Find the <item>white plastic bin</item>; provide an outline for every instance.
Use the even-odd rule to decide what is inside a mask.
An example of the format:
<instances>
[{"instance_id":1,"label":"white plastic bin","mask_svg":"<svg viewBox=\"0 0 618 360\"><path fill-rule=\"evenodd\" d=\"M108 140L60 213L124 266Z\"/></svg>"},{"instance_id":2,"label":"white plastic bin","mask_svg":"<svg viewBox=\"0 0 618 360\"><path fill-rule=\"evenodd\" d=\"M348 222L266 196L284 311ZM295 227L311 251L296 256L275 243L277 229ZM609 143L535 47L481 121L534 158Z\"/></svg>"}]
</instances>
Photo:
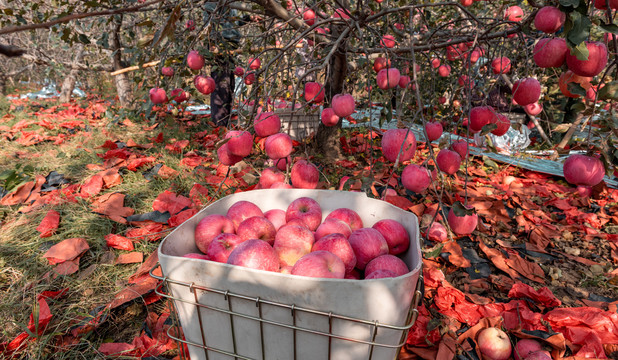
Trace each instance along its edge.
<instances>
[{"instance_id":1,"label":"white plastic bin","mask_svg":"<svg viewBox=\"0 0 618 360\"><path fill-rule=\"evenodd\" d=\"M274 190L258 190L234 194L221 199L205 208L168 235L159 246L159 258L169 297L173 299L192 360L203 359L318 360L323 359L350 360L371 359L378 360L395 359L415 316L411 316L420 296L415 292L422 265L417 217L386 202L368 198L361 193L320 190L278 189ZM228 208L237 201L244 200L254 202L264 211L277 208L285 210L292 201L301 197L311 197L321 205L324 219L332 210L345 207L355 210L368 228L381 219L394 219L403 224L409 232L411 243L409 250L401 256L411 270L408 274L395 278L368 280L323 279L295 276L240 267L203 260L183 258L184 254L198 251L194 241L194 228L203 217L210 214L226 214Z\"/></svg>"}]
</instances>

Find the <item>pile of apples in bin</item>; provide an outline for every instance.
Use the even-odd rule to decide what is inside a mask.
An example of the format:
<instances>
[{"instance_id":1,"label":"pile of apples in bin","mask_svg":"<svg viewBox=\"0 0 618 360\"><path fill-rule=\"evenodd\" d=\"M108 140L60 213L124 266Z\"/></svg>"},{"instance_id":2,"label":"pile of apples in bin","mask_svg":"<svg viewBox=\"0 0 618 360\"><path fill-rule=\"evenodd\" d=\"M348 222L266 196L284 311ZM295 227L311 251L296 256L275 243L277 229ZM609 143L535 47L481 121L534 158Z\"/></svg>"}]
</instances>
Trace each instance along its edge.
<instances>
[{"instance_id":1,"label":"pile of apples in bin","mask_svg":"<svg viewBox=\"0 0 618 360\"><path fill-rule=\"evenodd\" d=\"M320 278L372 279L398 277L409 272L407 265L397 255L406 251L410 243L409 234L401 223L390 219L380 220L370 228L364 227L362 220L356 212L347 208L340 208L330 212L322 223L322 209L317 201L308 197L302 197L293 201L286 210L275 209L264 212L254 203L247 201L238 201L229 208L226 215L212 214L203 218L195 228L195 244L202 253L192 253L184 256L274 272Z\"/></svg>"}]
</instances>

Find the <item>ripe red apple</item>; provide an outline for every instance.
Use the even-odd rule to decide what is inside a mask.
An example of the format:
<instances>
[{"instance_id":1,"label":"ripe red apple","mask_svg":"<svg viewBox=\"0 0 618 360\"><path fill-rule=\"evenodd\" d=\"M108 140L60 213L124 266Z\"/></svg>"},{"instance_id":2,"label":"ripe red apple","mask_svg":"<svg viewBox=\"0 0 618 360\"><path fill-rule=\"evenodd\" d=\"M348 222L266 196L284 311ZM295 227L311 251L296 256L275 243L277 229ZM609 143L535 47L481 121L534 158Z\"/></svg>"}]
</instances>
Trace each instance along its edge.
<instances>
[{"instance_id":1,"label":"ripe red apple","mask_svg":"<svg viewBox=\"0 0 618 360\"><path fill-rule=\"evenodd\" d=\"M250 69L253 70L258 70L261 66L261 60L258 58L251 58L253 59L249 59L248 64Z\"/></svg>"},{"instance_id":2,"label":"ripe red apple","mask_svg":"<svg viewBox=\"0 0 618 360\"><path fill-rule=\"evenodd\" d=\"M322 210L318 202L311 198L307 197L302 197L293 201L288 207L286 211L286 221L289 222L294 219L301 219L311 231L315 231L322 221Z\"/></svg>"},{"instance_id":3,"label":"ripe red apple","mask_svg":"<svg viewBox=\"0 0 618 360\"><path fill-rule=\"evenodd\" d=\"M291 175L291 182L295 188L312 189L318 188L317 187L319 179L319 171L315 165L305 160L299 160L292 166Z\"/></svg>"},{"instance_id":4,"label":"ripe red apple","mask_svg":"<svg viewBox=\"0 0 618 360\"><path fill-rule=\"evenodd\" d=\"M491 133L497 136L502 136L507 133L510 128L510 120L506 116L502 114L498 114L498 121L496 122L497 128L491 131Z\"/></svg>"},{"instance_id":5,"label":"ripe red apple","mask_svg":"<svg viewBox=\"0 0 618 360\"><path fill-rule=\"evenodd\" d=\"M381 57L379 57L374 60L373 70L377 73L383 69L388 69L391 65L390 59L388 59Z\"/></svg>"},{"instance_id":6,"label":"ripe red apple","mask_svg":"<svg viewBox=\"0 0 618 360\"><path fill-rule=\"evenodd\" d=\"M311 9L305 9L305 11L303 13L303 19L306 23L307 25L312 26L315 22L316 16L315 12Z\"/></svg>"},{"instance_id":7,"label":"ripe red apple","mask_svg":"<svg viewBox=\"0 0 618 360\"><path fill-rule=\"evenodd\" d=\"M570 83L575 83L579 84L582 88L586 90L590 89L592 85L591 82L593 77L585 77L574 74L573 72L569 70L561 75L559 79L559 87L564 96L572 98L577 98L582 95L571 93L568 89Z\"/></svg>"},{"instance_id":8,"label":"ripe red apple","mask_svg":"<svg viewBox=\"0 0 618 360\"><path fill-rule=\"evenodd\" d=\"M240 224L241 223L248 218L256 216L263 217L263 213L259 207L253 203L248 201L238 201L228 208L226 216L231 220L234 225L234 229L237 230Z\"/></svg>"},{"instance_id":9,"label":"ripe red apple","mask_svg":"<svg viewBox=\"0 0 618 360\"><path fill-rule=\"evenodd\" d=\"M237 163L243 159L243 157L234 155L230 153L228 148L228 144L227 143L220 146L217 150L217 155L220 163L227 166L232 166Z\"/></svg>"},{"instance_id":10,"label":"ripe red apple","mask_svg":"<svg viewBox=\"0 0 618 360\"><path fill-rule=\"evenodd\" d=\"M275 238L276 230L274 226L266 217L260 216L255 216L246 219L239 224L236 234L245 240L252 239L260 239L265 241L272 245Z\"/></svg>"},{"instance_id":11,"label":"ripe red apple","mask_svg":"<svg viewBox=\"0 0 618 360\"><path fill-rule=\"evenodd\" d=\"M471 131L476 132L481 131L483 127L491 123L496 123L498 119L497 114L493 107L489 106L479 106L477 107L473 107L470 111L470 117L469 126Z\"/></svg>"},{"instance_id":12,"label":"ripe red apple","mask_svg":"<svg viewBox=\"0 0 618 360\"><path fill-rule=\"evenodd\" d=\"M440 223L436 221L434 222L433 222L431 226L427 232L427 239L431 241L438 242L442 243L447 241L448 239L448 233L445 227Z\"/></svg>"},{"instance_id":13,"label":"ripe red apple","mask_svg":"<svg viewBox=\"0 0 618 360\"><path fill-rule=\"evenodd\" d=\"M521 339L516 344L513 352L513 356L514 360L525 360L532 353L536 351L542 350L542 344L536 340L532 339Z\"/></svg>"},{"instance_id":14,"label":"ripe red apple","mask_svg":"<svg viewBox=\"0 0 618 360\"><path fill-rule=\"evenodd\" d=\"M535 116L541 113L543 109L543 106L537 102L527 105L524 106L524 110L527 114L531 116Z\"/></svg>"},{"instance_id":15,"label":"ripe red apple","mask_svg":"<svg viewBox=\"0 0 618 360\"><path fill-rule=\"evenodd\" d=\"M459 170L461 163L462 159L460 155L456 152L448 149L441 149L436 158L437 165L440 170L450 175L455 174Z\"/></svg>"},{"instance_id":16,"label":"ripe red apple","mask_svg":"<svg viewBox=\"0 0 618 360\"><path fill-rule=\"evenodd\" d=\"M343 221L349 225L352 231L359 230L357 229L363 228L363 222L357 212L348 208L338 208L331 212L326 216L325 221L331 219L338 219Z\"/></svg>"},{"instance_id":17,"label":"ripe red apple","mask_svg":"<svg viewBox=\"0 0 618 360\"><path fill-rule=\"evenodd\" d=\"M258 184L259 189L268 189L273 184L277 182L285 182L285 174L280 171L274 167L270 167L262 170Z\"/></svg>"},{"instance_id":18,"label":"ripe red apple","mask_svg":"<svg viewBox=\"0 0 618 360\"><path fill-rule=\"evenodd\" d=\"M257 239L251 239L245 241L238 245L236 247L229 256L227 263L233 265L241 266L256 269L275 272L279 270L280 265L278 256L275 250L265 241Z\"/></svg>"},{"instance_id":19,"label":"ripe red apple","mask_svg":"<svg viewBox=\"0 0 618 360\"><path fill-rule=\"evenodd\" d=\"M314 235L316 240L319 240L324 237L331 234L341 234L347 239L352 231L349 225L345 222L338 219L332 218L330 219L326 219L320 224L316 230Z\"/></svg>"},{"instance_id":20,"label":"ripe red apple","mask_svg":"<svg viewBox=\"0 0 618 360\"><path fill-rule=\"evenodd\" d=\"M595 0L594 3L595 8L602 10L606 10L607 8L607 4L606 0ZM609 0L609 4L610 8L611 9L615 10L618 9L618 0Z\"/></svg>"},{"instance_id":21,"label":"ripe red apple","mask_svg":"<svg viewBox=\"0 0 618 360\"><path fill-rule=\"evenodd\" d=\"M384 35L381 40L380 42L381 46L388 48L392 48L397 44L393 35Z\"/></svg>"},{"instance_id":22,"label":"ripe red apple","mask_svg":"<svg viewBox=\"0 0 618 360\"><path fill-rule=\"evenodd\" d=\"M324 108L321 114L321 120L324 125L328 127L334 126L338 124L340 118L337 116L332 108Z\"/></svg>"},{"instance_id":23,"label":"ripe red apple","mask_svg":"<svg viewBox=\"0 0 618 360\"><path fill-rule=\"evenodd\" d=\"M431 175L427 168L415 164L411 164L406 166L402 172L401 179L402 185L407 189L416 193L421 193L427 189L430 185L432 181Z\"/></svg>"},{"instance_id":24,"label":"ripe red apple","mask_svg":"<svg viewBox=\"0 0 618 360\"><path fill-rule=\"evenodd\" d=\"M364 277L364 280L380 279L397 277L397 276L393 271L384 269L380 269L372 272ZM466 1L468 0L464 0L462 1Z\"/></svg>"},{"instance_id":25,"label":"ripe red apple","mask_svg":"<svg viewBox=\"0 0 618 360\"><path fill-rule=\"evenodd\" d=\"M451 150L455 151L456 152L460 155L461 159L465 159L467 156L468 148L469 146L467 141L465 140L458 140L451 144Z\"/></svg>"},{"instance_id":26,"label":"ripe red apple","mask_svg":"<svg viewBox=\"0 0 618 360\"><path fill-rule=\"evenodd\" d=\"M439 67L441 63L439 58L432 58L431 63L432 68L434 68L434 69Z\"/></svg>"},{"instance_id":27,"label":"ripe red apple","mask_svg":"<svg viewBox=\"0 0 618 360\"><path fill-rule=\"evenodd\" d=\"M247 85L251 85L255 82L256 76L255 77L255 72L247 72L244 79L244 83Z\"/></svg>"},{"instance_id":28,"label":"ripe red apple","mask_svg":"<svg viewBox=\"0 0 618 360\"><path fill-rule=\"evenodd\" d=\"M404 89L410 86L410 77L406 75L402 75L399 79L399 83L398 84L400 88Z\"/></svg>"},{"instance_id":29,"label":"ripe red apple","mask_svg":"<svg viewBox=\"0 0 618 360\"><path fill-rule=\"evenodd\" d=\"M372 228L379 231L383 236L387 243L389 250L389 254L396 255L403 253L409 248L410 242L410 238L408 233L404 226L396 220L388 219L383 219L374 224Z\"/></svg>"},{"instance_id":30,"label":"ripe red apple","mask_svg":"<svg viewBox=\"0 0 618 360\"><path fill-rule=\"evenodd\" d=\"M352 95L348 94L337 94L332 98L331 105L336 115L341 118L346 117L354 113L355 107L355 101Z\"/></svg>"},{"instance_id":31,"label":"ripe red apple","mask_svg":"<svg viewBox=\"0 0 618 360\"><path fill-rule=\"evenodd\" d=\"M565 39L560 38L542 38L536 44L533 51L533 58L536 65L542 68L560 67L564 64L568 50Z\"/></svg>"},{"instance_id":32,"label":"ripe red apple","mask_svg":"<svg viewBox=\"0 0 618 360\"><path fill-rule=\"evenodd\" d=\"M362 228L352 232L348 240L354 251L357 261L356 267L361 270L364 270L366 266L370 261L379 256L388 254L388 245L382 234L378 231L372 228Z\"/></svg>"},{"instance_id":33,"label":"ripe red apple","mask_svg":"<svg viewBox=\"0 0 618 360\"><path fill-rule=\"evenodd\" d=\"M540 97L541 92L541 88L540 84L538 80L534 78L524 78L513 83L513 99L520 105L524 106L538 101Z\"/></svg>"},{"instance_id":34,"label":"ripe red apple","mask_svg":"<svg viewBox=\"0 0 618 360\"><path fill-rule=\"evenodd\" d=\"M211 214L200 220L195 229L195 241L196 245L201 252L205 254L207 253L208 247L213 239L221 233L234 233L235 229L234 224L230 218L226 216L217 214Z\"/></svg>"},{"instance_id":35,"label":"ripe red apple","mask_svg":"<svg viewBox=\"0 0 618 360\"><path fill-rule=\"evenodd\" d=\"M187 66L193 70L201 70L204 65L204 58L200 55L198 51L193 50L188 53L187 58Z\"/></svg>"},{"instance_id":36,"label":"ripe red apple","mask_svg":"<svg viewBox=\"0 0 618 360\"><path fill-rule=\"evenodd\" d=\"M330 252L338 256L343 261L345 269L345 273L351 273L356 265L356 257L353 249L345 236L340 233L332 233L317 240L312 247L312 252L321 250Z\"/></svg>"},{"instance_id":37,"label":"ripe red apple","mask_svg":"<svg viewBox=\"0 0 618 360\"><path fill-rule=\"evenodd\" d=\"M383 153L386 159L392 162L395 162L401 150L401 154L399 158L399 163L409 160L414 156L416 149L416 139L414 133L405 129L390 129L385 132L382 138L381 144Z\"/></svg>"},{"instance_id":38,"label":"ripe red apple","mask_svg":"<svg viewBox=\"0 0 618 360\"><path fill-rule=\"evenodd\" d=\"M428 138L427 140L430 142L436 140L440 138L443 132L443 127L441 123L436 121L434 122L428 122L425 124L425 128L426 134Z\"/></svg>"},{"instance_id":39,"label":"ripe red apple","mask_svg":"<svg viewBox=\"0 0 618 360\"><path fill-rule=\"evenodd\" d=\"M598 75L606 67L608 60L608 53L607 46L602 42L585 42L589 53L587 60L579 60L576 56L569 53L566 54L566 62L569 69L574 73L581 76L590 77Z\"/></svg>"},{"instance_id":40,"label":"ripe red apple","mask_svg":"<svg viewBox=\"0 0 618 360\"><path fill-rule=\"evenodd\" d=\"M303 256L311 252L312 247L315 240L313 233L307 228L303 226L293 225L283 225L276 234L273 247L278 255L280 262L282 266L292 266Z\"/></svg>"},{"instance_id":41,"label":"ripe red apple","mask_svg":"<svg viewBox=\"0 0 618 360\"><path fill-rule=\"evenodd\" d=\"M247 131L237 131L233 130L228 132L225 137L225 138L230 140L227 143L228 147L228 151L233 155L244 157L250 155L253 145L253 136Z\"/></svg>"},{"instance_id":42,"label":"ripe red apple","mask_svg":"<svg viewBox=\"0 0 618 360\"><path fill-rule=\"evenodd\" d=\"M392 271L395 275L395 277L407 274L410 271L404 261L399 258L395 256L390 254L386 254L375 258L368 263L365 269L365 278L375 271L382 270L387 270Z\"/></svg>"},{"instance_id":43,"label":"ripe red apple","mask_svg":"<svg viewBox=\"0 0 618 360\"><path fill-rule=\"evenodd\" d=\"M214 79L210 77L206 77L200 75L195 77L194 82L195 88L201 93L207 95L212 93L215 89L216 85Z\"/></svg>"},{"instance_id":44,"label":"ripe red apple","mask_svg":"<svg viewBox=\"0 0 618 360\"><path fill-rule=\"evenodd\" d=\"M523 20L523 11L520 7L515 5L516 6L511 6L506 9L505 13L504 18L509 21L518 22Z\"/></svg>"},{"instance_id":45,"label":"ripe red apple","mask_svg":"<svg viewBox=\"0 0 618 360\"><path fill-rule=\"evenodd\" d=\"M484 329L478 333L477 342L478 343L480 352L486 357L491 360L506 360L510 358L512 350L512 347L508 335L503 331L494 327Z\"/></svg>"},{"instance_id":46,"label":"ripe red apple","mask_svg":"<svg viewBox=\"0 0 618 360\"><path fill-rule=\"evenodd\" d=\"M499 74L503 73L506 74L510 72L511 67L511 63L509 58L507 57L499 57L495 59L494 59L491 64L493 73L495 74Z\"/></svg>"},{"instance_id":47,"label":"ripe red apple","mask_svg":"<svg viewBox=\"0 0 618 360\"><path fill-rule=\"evenodd\" d=\"M478 221L478 215L475 213L470 215L458 216L455 213L451 207L451 209L448 214L447 219L449 225L451 229L455 234L460 235L468 235L472 233L475 229L477 225ZM471 209L474 208L470 206L465 209Z\"/></svg>"},{"instance_id":48,"label":"ripe red apple","mask_svg":"<svg viewBox=\"0 0 618 360\"><path fill-rule=\"evenodd\" d=\"M547 33L554 33L558 31L564 24L566 19L566 14L555 7L551 6L545 6L538 11L535 17L534 22L535 27L540 31Z\"/></svg>"},{"instance_id":49,"label":"ripe red apple","mask_svg":"<svg viewBox=\"0 0 618 360\"><path fill-rule=\"evenodd\" d=\"M391 89L397 87L399 83L400 77L400 71L396 68L389 68L387 69L383 69L378 72L376 81L379 88L384 90L387 89Z\"/></svg>"},{"instance_id":50,"label":"ripe red apple","mask_svg":"<svg viewBox=\"0 0 618 360\"><path fill-rule=\"evenodd\" d=\"M199 253L190 253L183 255L184 258L188 258L206 260L210 260L210 258L208 255Z\"/></svg>"},{"instance_id":51,"label":"ripe red apple","mask_svg":"<svg viewBox=\"0 0 618 360\"><path fill-rule=\"evenodd\" d=\"M458 77L458 82L459 86L466 86L471 89L472 89L476 86L475 85L474 81L471 81L467 75L462 75Z\"/></svg>"},{"instance_id":52,"label":"ripe red apple","mask_svg":"<svg viewBox=\"0 0 618 360\"><path fill-rule=\"evenodd\" d=\"M349 11L346 9L342 8L339 8L335 9L333 14L332 17L333 18L349 19L350 17Z\"/></svg>"},{"instance_id":53,"label":"ripe red apple","mask_svg":"<svg viewBox=\"0 0 618 360\"><path fill-rule=\"evenodd\" d=\"M304 97L307 102L319 103L323 102L325 94L323 85L316 82L306 82L304 89Z\"/></svg>"},{"instance_id":54,"label":"ripe red apple","mask_svg":"<svg viewBox=\"0 0 618 360\"><path fill-rule=\"evenodd\" d=\"M174 69L171 67L163 67L161 70L162 75L170 77L174 75Z\"/></svg>"},{"instance_id":55,"label":"ripe red apple","mask_svg":"<svg viewBox=\"0 0 618 360\"><path fill-rule=\"evenodd\" d=\"M541 351L536 351L529 354L524 360L552 360L552 356L551 355L548 351L544 350L539 350Z\"/></svg>"},{"instance_id":56,"label":"ripe red apple","mask_svg":"<svg viewBox=\"0 0 618 360\"><path fill-rule=\"evenodd\" d=\"M285 158L290 155L293 149L293 144L291 139L289 135L284 133L278 133L267 137L265 141L265 151L267 155L270 159L276 160L280 159Z\"/></svg>"},{"instance_id":57,"label":"ripe red apple","mask_svg":"<svg viewBox=\"0 0 618 360\"><path fill-rule=\"evenodd\" d=\"M269 210L264 213L264 217L268 219L273 225L277 231L283 226L286 224L286 218L285 211L280 209L273 209Z\"/></svg>"},{"instance_id":58,"label":"ripe red apple","mask_svg":"<svg viewBox=\"0 0 618 360\"><path fill-rule=\"evenodd\" d=\"M192 19L186 21L185 26L186 30L191 31L195 30L195 24L194 20L190 20Z\"/></svg>"},{"instance_id":59,"label":"ripe red apple","mask_svg":"<svg viewBox=\"0 0 618 360\"><path fill-rule=\"evenodd\" d=\"M334 254L328 251L319 250L307 254L297 261L291 271L291 275L296 275L319 278L330 278L343 279L345 274L345 266L342 260Z\"/></svg>"},{"instance_id":60,"label":"ripe red apple","mask_svg":"<svg viewBox=\"0 0 618 360\"><path fill-rule=\"evenodd\" d=\"M237 76L242 77L244 74L244 69L242 67L238 66L237 66L234 71L234 75Z\"/></svg>"},{"instance_id":61,"label":"ripe red apple","mask_svg":"<svg viewBox=\"0 0 618 360\"><path fill-rule=\"evenodd\" d=\"M564 176L567 182L576 185L582 185L591 187L600 183L603 179L605 175L605 169L603 163L597 158L579 154L574 154L569 156L563 165Z\"/></svg>"},{"instance_id":62,"label":"ripe red apple","mask_svg":"<svg viewBox=\"0 0 618 360\"><path fill-rule=\"evenodd\" d=\"M260 137L267 137L271 135L275 134L279 132L281 128L281 122L279 116L271 112L261 112L255 117L254 124L255 134Z\"/></svg>"},{"instance_id":63,"label":"ripe red apple","mask_svg":"<svg viewBox=\"0 0 618 360\"><path fill-rule=\"evenodd\" d=\"M451 66L447 64L443 65L441 65L438 69L438 74L442 77L448 77L450 74L451 70Z\"/></svg>"},{"instance_id":64,"label":"ripe red apple","mask_svg":"<svg viewBox=\"0 0 618 360\"><path fill-rule=\"evenodd\" d=\"M247 240L235 234L231 233L223 233L216 236L210 243L208 247L207 254L210 260L223 263L226 263L231 253L237 245Z\"/></svg>"},{"instance_id":65,"label":"ripe red apple","mask_svg":"<svg viewBox=\"0 0 618 360\"><path fill-rule=\"evenodd\" d=\"M168 100L165 90L161 88L154 88L150 89L149 94L150 99L153 104L161 104L167 102Z\"/></svg>"},{"instance_id":66,"label":"ripe red apple","mask_svg":"<svg viewBox=\"0 0 618 360\"><path fill-rule=\"evenodd\" d=\"M174 101L175 101L179 104L189 99L190 98L190 94L182 89L181 88L177 88L173 90L172 91L170 95Z\"/></svg>"}]
</instances>

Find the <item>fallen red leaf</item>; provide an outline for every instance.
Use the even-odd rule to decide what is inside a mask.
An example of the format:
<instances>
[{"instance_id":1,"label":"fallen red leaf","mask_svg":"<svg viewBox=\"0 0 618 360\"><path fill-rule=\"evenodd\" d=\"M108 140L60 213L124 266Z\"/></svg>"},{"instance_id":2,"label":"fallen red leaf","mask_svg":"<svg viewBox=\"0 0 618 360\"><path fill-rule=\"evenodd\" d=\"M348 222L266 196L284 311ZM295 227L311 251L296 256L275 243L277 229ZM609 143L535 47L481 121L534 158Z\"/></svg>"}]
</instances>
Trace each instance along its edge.
<instances>
[{"instance_id":1,"label":"fallen red leaf","mask_svg":"<svg viewBox=\"0 0 618 360\"><path fill-rule=\"evenodd\" d=\"M158 176L163 179L169 179L178 176L179 172L163 164L157 173L157 177Z\"/></svg>"},{"instance_id":2,"label":"fallen red leaf","mask_svg":"<svg viewBox=\"0 0 618 360\"><path fill-rule=\"evenodd\" d=\"M72 260L76 258L89 249L89 246L85 239L81 238L72 238L61 241L57 244L52 246L43 256L48 259L50 265L55 265L67 261Z\"/></svg>"},{"instance_id":3,"label":"fallen red leaf","mask_svg":"<svg viewBox=\"0 0 618 360\"><path fill-rule=\"evenodd\" d=\"M104 215L117 222L125 224L127 223L126 218L134 213L134 209L128 207L124 207L124 201L125 195L118 193L108 193L100 197L92 203L93 212Z\"/></svg>"},{"instance_id":4,"label":"fallen red leaf","mask_svg":"<svg viewBox=\"0 0 618 360\"><path fill-rule=\"evenodd\" d=\"M175 227L180 225L190 218L198 212L198 210L194 209L186 209L168 219L168 225L172 227Z\"/></svg>"},{"instance_id":5,"label":"fallen red leaf","mask_svg":"<svg viewBox=\"0 0 618 360\"><path fill-rule=\"evenodd\" d=\"M80 193L81 197L87 198L99 194L103 187L104 183L103 176L96 174L91 177L81 186Z\"/></svg>"},{"instance_id":6,"label":"fallen red leaf","mask_svg":"<svg viewBox=\"0 0 618 360\"><path fill-rule=\"evenodd\" d=\"M139 252L132 252L128 253L119 255L117 259L115 260L115 264L124 264L141 263L143 260L143 253Z\"/></svg>"},{"instance_id":7,"label":"fallen red leaf","mask_svg":"<svg viewBox=\"0 0 618 360\"><path fill-rule=\"evenodd\" d=\"M561 306L561 301L556 298L548 287L543 287L537 291L530 286L520 282L517 282L511 289L508 294L508 298L528 298L537 302L541 304L545 307L550 308Z\"/></svg>"},{"instance_id":8,"label":"fallen red leaf","mask_svg":"<svg viewBox=\"0 0 618 360\"><path fill-rule=\"evenodd\" d=\"M191 207L193 202L189 199L181 195L177 195L170 191L166 190L157 197L153 203L153 210L157 211L164 212L168 211L172 216L178 213L187 207Z\"/></svg>"},{"instance_id":9,"label":"fallen red leaf","mask_svg":"<svg viewBox=\"0 0 618 360\"><path fill-rule=\"evenodd\" d=\"M105 236L105 240L108 247L114 248L116 249L130 251L134 250L134 246L132 240L117 234L109 234Z\"/></svg>"},{"instance_id":10,"label":"fallen red leaf","mask_svg":"<svg viewBox=\"0 0 618 360\"><path fill-rule=\"evenodd\" d=\"M43 238L51 236L55 231L59 227L60 215L57 211L53 210L49 210L45 217L44 217L39 225L36 230L40 232L40 237Z\"/></svg>"}]
</instances>

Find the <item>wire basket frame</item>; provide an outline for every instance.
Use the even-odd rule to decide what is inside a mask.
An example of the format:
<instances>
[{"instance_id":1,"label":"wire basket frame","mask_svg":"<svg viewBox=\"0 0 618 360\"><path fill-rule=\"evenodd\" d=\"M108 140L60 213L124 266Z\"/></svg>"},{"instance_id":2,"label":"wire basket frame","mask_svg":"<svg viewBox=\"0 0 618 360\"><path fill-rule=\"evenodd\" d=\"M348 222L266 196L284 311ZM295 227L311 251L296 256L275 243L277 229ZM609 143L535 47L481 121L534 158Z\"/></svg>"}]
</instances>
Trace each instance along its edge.
<instances>
[{"instance_id":1,"label":"wire basket frame","mask_svg":"<svg viewBox=\"0 0 618 360\"><path fill-rule=\"evenodd\" d=\"M310 137L313 133L317 133L320 121L319 114L317 113L310 113L298 111L286 110L277 110L275 115L278 115L281 121L282 128L281 132L287 133L292 138L296 140L302 140Z\"/></svg>"},{"instance_id":2,"label":"wire basket frame","mask_svg":"<svg viewBox=\"0 0 618 360\"><path fill-rule=\"evenodd\" d=\"M234 318L241 318L259 323L259 333L262 359L266 359L265 348L264 326L269 325L287 329L293 332L293 360L297 359L297 334L310 334L328 337L328 360L332 359L331 352L331 346L334 339L367 345L369 349L367 356L367 360L386 360L373 357L375 348L390 348L399 350L405 345L409 329L414 325L418 316L418 305L423 296L424 288L422 272L419 276L405 324L401 326L385 324L370 320L338 315L334 313L287 304L257 297L235 293L225 290L209 288L192 283L171 279L167 277L155 275L152 271L159 265L150 270L150 276L161 281L155 289L155 293L171 301L177 319L177 304L184 303L195 306L201 332L202 344L185 340L182 334L180 323L176 320L168 331L168 336L178 342L181 359L190 359L185 349L185 345L195 346L204 350L205 359L209 360L209 352L220 354L234 359L249 360L259 360L261 359L247 357L237 353L236 338L234 326ZM207 344L204 335L205 324L199 309L204 309L227 315L231 324L233 352L217 348L215 344ZM369 328L372 336L370 341L345 336L333 333L333 325L335 321L349 322ZM309 314L322 317L328 322L328 332L313 329L299 325L298 320L301 314ZM267 319L262 316L262 310L265 305L287 310L292 324ZM200 303L198 293L203 292L223 297L227 305L227 309ZM376 337L380 330L396 331L401 333L398 344L387 344L376 342ZM238 301L249 302L257 307L257 316L242 313L234 311L232 303ZM169 285L187 287L194 296L194 301L187 301L173 295Z\"/></svg>"}]
</instances>

